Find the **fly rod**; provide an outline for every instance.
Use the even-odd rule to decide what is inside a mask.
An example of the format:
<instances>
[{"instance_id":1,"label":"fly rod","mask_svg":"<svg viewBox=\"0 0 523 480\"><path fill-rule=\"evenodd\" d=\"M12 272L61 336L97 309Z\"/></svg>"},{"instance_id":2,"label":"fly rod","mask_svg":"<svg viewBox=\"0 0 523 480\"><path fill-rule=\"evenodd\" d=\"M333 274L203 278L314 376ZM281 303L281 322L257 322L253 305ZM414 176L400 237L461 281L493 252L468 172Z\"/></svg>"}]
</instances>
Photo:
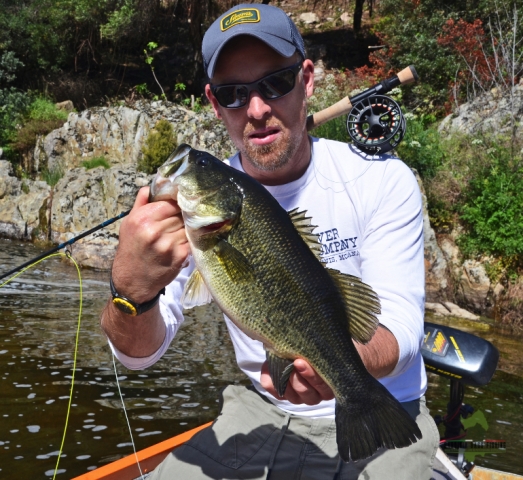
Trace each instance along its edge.
<instances>
[{"instance_id":1,"label":"fly rod","mask_svg":"<svg viewBox=\"0 0 523 480\"><path fill-rule=\"evenodd\" d=\"M375 96L384 94L396 87L402 85L408 85L416 82L419 77L413 65L402 70L395 75L381 82L350 98L348 96L321 111L308 116L307 121L307 130L309 131L329 121L342 115L347 114L359 103L365 100L371 99Z\"/></svg>"},{"instance_id":2,"label":"fly rod","mask_svg":"<svg viewBox=\"0 0 523 480\"><path fill-rule=\"evenodd\" d=\"M49 255L58 251L95 232L109 225L126 216L130 213L130 209L129 211L123 212L118 215L117 216L107 220L100 224L63 243L62 243L48 251L17 267L5 273L0 275L0 280L42 259Z\"/></svg>"}]
</instances>

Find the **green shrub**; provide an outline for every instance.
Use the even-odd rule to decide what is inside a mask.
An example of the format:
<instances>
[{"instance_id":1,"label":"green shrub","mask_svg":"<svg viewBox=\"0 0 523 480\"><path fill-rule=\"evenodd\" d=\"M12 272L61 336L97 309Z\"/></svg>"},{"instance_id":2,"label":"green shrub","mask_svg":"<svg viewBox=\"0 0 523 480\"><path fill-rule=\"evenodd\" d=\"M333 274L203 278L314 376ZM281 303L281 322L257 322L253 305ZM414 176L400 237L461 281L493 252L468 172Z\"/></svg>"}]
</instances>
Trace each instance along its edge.
<instances>
[{"instance_id":1,"label":"green shrub","mask_svg":"<svg viewBox=\"0 0 523 480\"><path fill-rule=\"evenodd\" d=\"M484 253L512 257L517 256L523 259L523 163L515 159L506 146L499 144L488 149L488 154L491 158L491 163L475 172L469 182L461 208L461 219L467 228L466 232L459 240L460 245L466 255L471 255Z\"/></svg>"},{"instance_id":2,"label":"green shrub","mask_svg":"<svg viewBox=\"0 0 523 480\"><path fill-rule=\"evenodd\" d=\"M155 173L158 167L162 165L177 146L176 136L171 123L166 120L160 120L150 132L142 148L143 157L138 164L138 170L150 174Z\"/></svg>"},{"instance_id":3,"label":"green shrub","mask_svg":"<svg viewBox=\"0 0 523 480\"><path fill-rule=\"evenodd\" d=\"M16 80L15 72L18 68L23 67L23 63L18 60L13 52L8 51L3 53L0 59L0 145L6 154L10 153L11 149L7 147L16 129L16 125L22 116L26 111L30 103L30 98L28 94L17 89L10 84Z\"/></svg>"},{"instance_id":4,"label":"green shrub","mask_svg":"<svg viewBox=\"0 0 523 480\"><path fill-rule=\"evenodd\" d=\"M441 138L436 128L429 126L435 121L434 117L426 116L419 116L406 114L407 124L406 132L402 141L396 149L398 156L409 166L416 169L423 180L433 178L443 164L444 154L441 144Z\"/></svg>"},{"instance_id":5,"label":"green shrub","mask_svg":"<svg viewBox=\"0 0 523 480\"><path fill-rule=\"evenodd\" d=\"M38 135L46 135L52 131L62 126L67 119L68 114L64 111L58 109L53 102L43 97L36 97L30 104L24 117L20 119L21 127L15 130L11 136L10 147L14 153L20 156L31 151L36 146L36 140Z\"/></svg>"},{"instance_id":6,"label":"green shrub","mask_svg":"<svg viewBox=\"0 0 523 480\"><path fill-rule=\"evenodd\" d=\"M95 157L89 160L82 161L82 166L88 170L96 168L101 166L105 169L109 169L110 168L110 164L107 159L103 156L99 156L101 157Z\"/></svg>"},{"instance_id":7,"label":"green shrub","mask_svg":"<svg viewBox=\"0 0 523 480\"><path fill-rule=\"evenodd\" d=\"M69 114L63 110L57 108L55 104L50 100L44 97L36 97L32 102L29 108L28 116L30 120L43 121L49 121L53 120L60 121L64 124L67 119Z\"/></svg>"}]
</instances>

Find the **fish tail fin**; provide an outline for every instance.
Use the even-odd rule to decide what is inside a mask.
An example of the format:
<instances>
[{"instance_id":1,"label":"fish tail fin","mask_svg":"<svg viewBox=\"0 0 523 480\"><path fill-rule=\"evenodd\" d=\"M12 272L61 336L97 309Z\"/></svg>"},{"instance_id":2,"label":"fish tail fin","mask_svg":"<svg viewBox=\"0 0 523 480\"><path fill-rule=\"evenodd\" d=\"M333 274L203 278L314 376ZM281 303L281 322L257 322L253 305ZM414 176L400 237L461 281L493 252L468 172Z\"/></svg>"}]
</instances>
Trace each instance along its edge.
<instances>
[{"instance_id":1,"label":"fish tail fin","mask_svg":"<svg viewBox=\"0 0 523 480\"><path fill-rule=\"evenodd\" d=\"M392 449L409 446L422 438L421 431L414 420L394 397L380 383L376 381L372 390L367 392L365 402L344 402L343 398L336 401L336 412L337 443L340 455L344 462L361 460L370 457L380 448Z\"/></svg>"}]
</instances>

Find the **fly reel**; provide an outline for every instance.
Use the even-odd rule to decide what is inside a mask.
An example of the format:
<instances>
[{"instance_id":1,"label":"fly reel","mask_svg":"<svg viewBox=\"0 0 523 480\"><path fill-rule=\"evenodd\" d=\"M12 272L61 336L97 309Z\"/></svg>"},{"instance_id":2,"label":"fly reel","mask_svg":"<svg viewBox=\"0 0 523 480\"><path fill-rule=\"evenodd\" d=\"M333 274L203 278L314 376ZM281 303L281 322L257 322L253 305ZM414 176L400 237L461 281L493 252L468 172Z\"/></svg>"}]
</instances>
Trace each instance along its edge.
<instances>
[{"instance_id":1,"label":"fly reel","mask_svg":"<svg viewBox=\"0 0 523 480\"><path fill-rule=\"evenodd\" d=\"M402 113L399 105L391 98L384 95L372 95L355 103L349 113L347 119L347 128L349 135L357 147L362 151L371 155L385 153L396 147L402 139L406 130L406 121Z\"/></svg>"}]
</instances>

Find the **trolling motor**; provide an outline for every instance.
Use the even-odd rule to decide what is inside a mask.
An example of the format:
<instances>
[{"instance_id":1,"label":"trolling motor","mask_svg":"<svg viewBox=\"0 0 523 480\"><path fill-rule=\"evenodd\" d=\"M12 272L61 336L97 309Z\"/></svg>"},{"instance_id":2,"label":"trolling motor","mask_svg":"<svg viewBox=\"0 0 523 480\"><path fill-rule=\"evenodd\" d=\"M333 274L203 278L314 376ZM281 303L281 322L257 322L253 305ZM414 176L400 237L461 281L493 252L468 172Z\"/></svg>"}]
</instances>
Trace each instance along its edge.
<instances>
[{"instance_id":1,"label":"trolling motor","mask_svg":"<svg viewBox=\"0 0 523 480\"><path fill-rule=\"evenodd\" d=\"M441 447L461 472L466 475L472 470L474 464L465 461L464 454L469 442L462 440L466 434L460 419L466 418L475 411L471 406L463 403L464 397L464 385L477 386L483 386L490 382L498 364L499 352L490 342L471 334L449 327L425 322L424 327L425 335L421 351L427 370L450 379L450 396L445 417L437 414L434 418L437 425L443 424L445 429L441 442ZM474 446L486 447L487 441L474 442Z\"/></svg>"},{"instance_id":2,"label":"trolling motor","mask_svg":"<svg viewBox=\"0 0 523 480\"><path fill-rule=\"evenodd\" d=\"M379 83L352 98L346 97L335 104L321 111L309 116L307 120L307 130L310 130L330 120L347 113L347 128L349 135L356 146L363 152L371 155L385 153L396 147L403 138L406 130L406 122L399 105L391 98L383 95L399 85L406 85L416 82L418 78L415 68L411 65L394 76Z\"/></svg>"}]
</instances>

